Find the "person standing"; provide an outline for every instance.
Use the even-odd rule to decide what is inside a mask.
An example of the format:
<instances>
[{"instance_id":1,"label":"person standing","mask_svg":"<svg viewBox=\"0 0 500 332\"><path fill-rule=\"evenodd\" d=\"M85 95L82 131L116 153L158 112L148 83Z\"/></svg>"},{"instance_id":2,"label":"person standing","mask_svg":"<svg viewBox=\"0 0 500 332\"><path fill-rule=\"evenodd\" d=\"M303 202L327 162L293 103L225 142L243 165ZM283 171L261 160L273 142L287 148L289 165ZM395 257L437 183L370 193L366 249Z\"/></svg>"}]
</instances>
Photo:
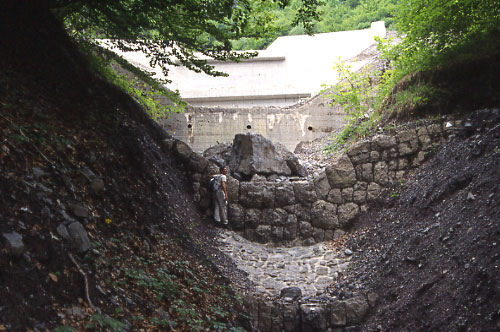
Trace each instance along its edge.
<instances>
[{"instance_id":1,"label":"person standing","mask_svg":"<svg viewBox=\"0 0 500 332\"><path fill-rule=\"evenodd\" d=\"M226 184L227 180L226 173L227 175L227 171L226 167L220 167L220 174L216 175L219 185L219 189L215 192L214 199L214 219L217 223L221 223L221 221L223 225L228 225L227 210L227 205L228 197Z\"/></svg>"}]
</instances>

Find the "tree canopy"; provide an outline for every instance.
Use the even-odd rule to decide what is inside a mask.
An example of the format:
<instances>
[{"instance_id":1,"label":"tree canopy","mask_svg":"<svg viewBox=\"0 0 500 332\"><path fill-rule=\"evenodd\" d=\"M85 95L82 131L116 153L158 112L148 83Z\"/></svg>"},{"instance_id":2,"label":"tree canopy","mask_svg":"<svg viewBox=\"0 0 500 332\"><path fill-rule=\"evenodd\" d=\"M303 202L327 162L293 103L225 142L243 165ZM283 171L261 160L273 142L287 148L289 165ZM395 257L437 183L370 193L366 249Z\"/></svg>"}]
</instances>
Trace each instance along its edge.
<instances>
[{"instance_id":1,"label":"tree canopy","mask_svg":"<svg viewBox=\"0 0 500 332\"><path fill-rule=\"evenodd\" d=\"M390 30L393 26L395 8L399 0L323 0L316 9L317 15L317 20L311 21L307 28L314 33L321 33L362 29L369 28L372 22L383 20ZM307 30L305 26L301 24L296 24L295 15L296 11L301 5L301 0L290 0L290 4L284 8L275 7L270 14L274 16L277 28L275 34L269 37L259 38L248 38L236 40L233 42L236 49L263 49L273 41L277 36L305 34Z\"/></svg>"},{"instance_id":2,"label":"tree canopy","mask_svg":"<svg viewBox=\"0 0 500 332\"><path fill-rule=\"evenodd\" d=\"M254 53L233 51L231 40L247 37L265 36L275 29L270 11L275 8L288 6L288 0L135 0L87 0L44 0L54 13L64 21L69 31L74 37L87 40L98 38L110 39L114 45L122 50L142 50L150 59L152 65L158 65L167 73L166 65L183 65L195 71L202 71L214 75L223 75L196 54L198 53L219 60L236 60L251 57ZM295 24L303 23L308 31L312 31L312 23L317 17L318 0L302 0L300 6L296 9Z\"/></svg>"}]
</instances>

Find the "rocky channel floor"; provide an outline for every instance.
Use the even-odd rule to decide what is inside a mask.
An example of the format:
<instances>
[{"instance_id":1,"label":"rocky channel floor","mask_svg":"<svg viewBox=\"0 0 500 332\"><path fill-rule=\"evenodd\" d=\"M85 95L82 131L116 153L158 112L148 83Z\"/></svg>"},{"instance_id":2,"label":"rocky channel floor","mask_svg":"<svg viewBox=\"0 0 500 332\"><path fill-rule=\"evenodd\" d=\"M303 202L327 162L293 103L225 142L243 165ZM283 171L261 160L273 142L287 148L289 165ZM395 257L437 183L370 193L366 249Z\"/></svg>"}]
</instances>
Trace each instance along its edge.
<instances>
[{"instance_id":1,"label":"rocky channel floor","mask_svg":"<svg viewBox=\"0 0 500 332\"><path fill-rule=\"evenodd\" d=\"M256 294L271 298L279 296L282 289L289 287L297 287L301 289L303 297L312 297L327 293L327 289L350 265L352 252L348 249L332 249L331 244L323 243L305 247L272 247L249 241L232 231L221 229L219 233L219 249L232 259L239 269L247 273L250 280L255 286Z\"/></svg>"}]
</instances>

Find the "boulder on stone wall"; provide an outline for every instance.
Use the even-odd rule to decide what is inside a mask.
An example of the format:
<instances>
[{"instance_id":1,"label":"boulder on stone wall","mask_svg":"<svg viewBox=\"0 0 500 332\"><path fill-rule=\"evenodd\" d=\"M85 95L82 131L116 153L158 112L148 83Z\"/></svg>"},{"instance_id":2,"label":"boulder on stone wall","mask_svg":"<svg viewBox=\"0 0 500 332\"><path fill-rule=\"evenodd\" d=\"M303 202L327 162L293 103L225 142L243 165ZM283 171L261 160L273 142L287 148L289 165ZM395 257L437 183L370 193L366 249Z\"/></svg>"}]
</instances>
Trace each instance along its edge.
<instances>
[{"instance_id":1,"label":"boulder on stone wall","mask_svg":"<svg viewBox=\"0 0 500 332\"><path fill-rule=\"evenodd\" d=\"M236 179L228 175L227 178L226 188L228 193L229 199L229 203L238 203L239 201L239 181Z\"/></svg>"},{"instance_id":2,"label":"boulder on stone wall","mask_svg":"<svg viewBox=\"0 0 500 332\"><path fill-rule=\"evenodd\" d=\"M256 208L270 208L274 207L274 196L275 198L274 190L275 188L274 183L268 182L239 182L239 203L245 207Z\"/></svg>"},{"instance_id":3,"label":"boulder on stone wall","mask_svg":"<svg viewBox=\"0 0 500 332\"><path fill-rule=\"evenodd\" d=\"M284 304L283 307L283 331L286 332L294 332L299 330L299 324L300 314L298 308L295 304Z\"/></svg>"},{"instance_id":4,"label":"boulder on stone wall","mask_svg":"<svg viewBox=\"0 0 500 332\"><path fill-rule=\"evenodd\" d=\"M382 151L381 159L385 161L389 161L393 159L399 158L399 154L397 149L395 147L385 150Z\"/></svg>"},{"instance_id":5,"label":"boulder on stone wall","mask_svg":"<svg viewBox=\"0 0 500 332\"><path fill-rule=\"evenodd\" d=\"M316 242L314 238L312 237L311 237L304 239L302 242L302 246L310 246L315 244Z\"/></svg>"},{"instance_id":6,"label":"boulder on stone wall","mask_svg":"<svg viewBox=\"0 0 500 332\"><path fill-rule=\"evenodd\" d=\"M297 218L295 215L291 214L289 215L288 215L284 225L283 235L283 239L289 241L293 240L297 238L298 225Z\"/></svg>"},{"instance_id":7,"label":"boulder on stone wall","mask_svg":"<svg viewBox=\"0 0 500 332\"><path fill-rule=\"evenodd\" d=\"M380 152L378 151L371 151L370 154L370 162L376 162L380 160Z\"/></svg>"},{"instance_id":8,"label":"boulder on stone wall","mask_svg":"<svg viewBox=\"0 0 500 332\"><path fill-rule=\"evenodd\" d=\"M324 229L324 230L329 229L333 230L334 229L339 228L339 221L337 217L337 206L334 204L322 200L318 200L312 204L311 213L312 217L311 219L311 223L314 227Z\"/></svg>"},{"instance_id":9,"label":"boulder on stone wall","mask_svg":"<svg viewBox=\"0 0 500 332\"><path fill-rule=\"evenodd\" d=\"M335 302L329 304L327 308L329 313L329 323L330 327L341 327L345 326L347 321L345 307L344 303L339 301L335 301Z\"/></svg>"},{"instance_id":10,"label":"boulder on stone wall","mask_svg":"<svg viewBox=\"0 0 500 332\"><path fill-rule=\"evenodd\" d=\"M313 183L312 183L308 181L298 181L293 183L293 185L296 201L305 205L309 205L318 199L317 198L317 197L315 189Z\"/></svg>"},{"instance_id":11,"label":"boulder on stone wall","mask_svg":"<svg viewBox=\"0 0 500 332\"><path fill-rule=\"evenodd\" d=\"M282 226L272 226L271 229L271 238L273 243L280 243L282 240L283 242L284 227Z\"/></svg>"},{"instance_id":12,"label":"boulder on stone wall","mask_svg":"<svg viewBox=\"0 0 500 332\"><path fill-rule=\"evenodd\" d=\"M354 191L352 187L350 187L342 189L342 203L351 202L352 202L353 198L353 193Z\"/></svg>"},{"instance_id":13,"label":"boulder on stone wall","mask_svg":"<svg viewBox=\"0 0 500 332\"><path fill-rule=\"evenodd\" d=\"M281 332L284 321L283 322L283 317L282 310L283 312L282 306L280 303L274 302L272 305L271 311L272 317L272 332Z\"/></svg>"},{"instance_id":14,"label":"boulder on stone wall","mask_svg":"<svg viewBox=\"0 0 500 332\"><path fill-rule=\"evenodd\" d=\"M373 182L369 184L367 188L367 199L368 201L373 200L378 197L378 196L383 188L378 184L374 182Z\"/></svg>"},{"instance_id":15,"label":"boulder on stone wall","mask_svg":"<svg viewBox=\"0 0 500 332\"><path fill-rule=\"evenodd\" d=\"M330 190L327 198L327 201L334 204L341 204L342 202L342 198L341 189L337 188L334 188Z\"/></svg>"},{"instance_id":16,"label":"boulder on stone wall","mask_svg":"<svg viewBox=\"0 0 500 332\"><path fill-rule=\"evenodd\" d=\"M272 327L272 309L271 304L267 303L263 301L259 301L259 318L257 327L259 331L271 331Z\"/></svg>"},{"instance_id":17,"label":"boulder on stone wall","mask_svg":"<svg viewBox=\"0 0 500 332\"><path fill-rule=\"evenodd\" d=\"M245 134L237 134L234 139L231 154L231 159L229 165L232 171L248 176L252 176L254 174L261 174L268 175L272 174L287 175L291 175L291 171L286 162L277 152L271 141L263 137L263 136L251 133Z\"/></svg>"},{"instance_id":18,"label":"boulder on stone wall","mask_svg":"<svg viewBox=\"0 0 500 332\"><path fill-rule=\"evenodd\" d=\"M259 225L262 223L262 218L263 212L259 209L246 209L245 212L245 228L248 229L254 229Z\"/></svg>"},{"instance_id":19,"label":"boulder on stone wall","mask_svg":"<svg viewBox=\"0 0 500 332\"><path fill-rule=\"evenodd\" d=\"M411 166L414 167L420 167L424 162L426 158L426 153L423 151L419 151L418 153L412 160Z\"/></svg>"},{"instance_id":20,"label":"boulder on stone wall","mask_svg":"<svg viewBox=\"0 0 500 332\"><path fill-rule=\"evenodd\" d=\"M220 172L220 168L218 165L211 161L208 161L207 167L203 173L203 179L207 179L206 180L210 179L213 175L221 173Z\"/></svg>"},{"instance_id":21,"label":"boulder on stone wall","mask_svg":"<svg viewBox=\"0 0 500 332\"><path fill-rule=\"evenodd\" d=\"M399 132L396 134L397 140L400 143L406 142L410 142L418 139L417 131L414 129L409 129L407 130L403 130Z\"/></svg>"},{"instance_id":22,"label":"boulder on stone wall","mask_svg":"<svg viewBox=\"0 0 500 332\"><path fill-rule=\"evenodd\" d=\"M195 152L193 152L190 156L188 160L188 164L190 169L200 173L203 173L207 166L208 162L209 161L200 154Z\"/></svg>"},{"instance_id":23,"label":"boulder on stone wall","mask_svg":"<svg viewBox=\"0 0 500 332\"><path fill-rule=\"evenodd\" d=\"M262 183L244 182L240 182L240 196L239 200L241 204L245 207L250 208L258 208L262 207L263 197Z\"/></svg>"},{"instance_id":24,"label":"boulder on stone wall","mask_svg":"<svg viewBox=\"0 0 500 332\"><path fill-rule=\"evenodd\" d=\"M250 181L253 182L266 182L267 180L267 178L265 176L257 174L254 174L251 179Z\"/></svg>"},{"instance_id":25,"label":"boulder on stone wall","mask_svg":"<svg viewBox=\"0 0 500 332\"><path fill-rule=\"evenodd\" d=\"M301 221L310 221L311 219L311 209L309 205L296 204L295 207L295 215L296 215L298 220Z\"/></svg>"},{"instance_id":26,"label":"boulder on stone wall","mask_svg":"<svg viewBox=\"0 0 500 332\"><path fill-rule=\"evenodd\" d=\"M244 238L250 241L254 241L254 239L255 229L246 228L243 234Z\"/></svg>"},{"instance_id":27,"label":"boulder on stone wall","mask_svg":"<svg viewBox=\"0 0 500 332\"><path fill-rule=\"evenodd\" d=\"M412 129L408 130L402 131L397 134L397 138L399 142L398 147L400 156L406 156L414 153L418 150L419 146L419 141L416 130Z\"/></svg>"},{"instance_id":28,"label":"boulder on stone wall","mask_svg":"<svg viewBox=\"0 0 500 332\"><path fill-rule=\"evenodd\" d=\"M366 298L362 296L358 296L344 301L345 307L347 324L352 325L359 324L366 314L369 308Z\"/></svg>"},{"instance_id":29,"label":"boulder on stone wall","mask_svg":"<svg viewBox=\"0 0 500 332\"><path fill-rule=\"evenodd\" d=\"M266 208L270 208L274 207L275 193L275 187L274 183L270 182L266 182L261 184L262 196L262 207Z\"/></svg>"},{"instance_id":30,"label":"boulder on stone wall","mask_svg":"<svg viewBox=\"0 0 500 332\"><path fill-rule=\"evenodd\" d=\"M374 182L384 186L388 184L389 183L388 170L388 165L384 162L379 162L375 164L374 169Z\"/></svg>"},{"instance_id":31,"label":"boulder on stone wall","mask_svg":"<svg viewBox=\"0 0 500 332\"><path fill-rule=\"evenodd\" d=\"M272 226L268 225L259 225L255 230L254 237L254 241L264 244L269 242L271 239L272 230Z\"/></svg>"},{"instance_id":32,"label":"boulder on stone wall","mask_svg":"<svg viewBox=\"0 0 500 332\"><path fill-rule=\"evenodd\" d=\"M218 167L222 167L228 165L230 160L232 147L232 144L226 143L221 143L223 144L218 144L209 148L203 152L203 156L209 160L215 163Z\"/></svg>"},{"instance_id":33,"label":"boulder on stone wall","mask_svg":"<svg viewBox=\"0 0 500 332\"><path fill-rule=\"evenodd\" d=\"M355 192L356 191L366 191L368 186L368 183L361 181L360 181L356 183L353 188Z\"/></svg>"},{"instance_id":34,"label":"boulder on stone wall","mask_svg":"<svg viewBox=\"0 0 500 332\"><path fill-rule=\"evenodd\" d=\"M333 240L334 235L334 231L332 230L325 230L324 239L324 241L329 241Z\"/></svg>"},{"instance_id":35,"label":"boulder on stone wall","mask_svg":"<svg viewBox=\"0 0 500 332\"><path fill-rule=\"evenodd\" d=\"M275 226L284 226L287 220L288 215L286 211L282 209L278 208L270 210L272 211L272 225Z\"/></svg>"},{"instance_id":36,"label":"boulder on stone wall","mask_svg":"<svg viewBox=\"0 0 500 332\"><path fill-rule=\"evenodd\" d=\"M305 221L300 221L299 224L299 229L300 237L304 239L309 238L312 236L313 232L313 227L309 222Z\"/></svg>"},{"instance_id":37,"label":"boulder on stone wall","mask_svg":"<svg viewBox=\"0 0 500 332\"><path fill-rule=\"evenodd\" d=\"M396 146L396 141L395 137L390 136L386 135L377 135L371 140L372 145L372 149L378 151L384 150L392 148Z\"/></svg>"},{"instance_id":38,"label":"boulder on stone wall","mask_svg":"<svg viewBox=\"0 0 500 332\"><path fill-rule=\"evenodd\" d=\"M329 183L332 188L343 188L351 186L357 182L355 169L348 156L344 155L344 156L326 168L326 173Z\"/></svg>"},{"instance_id":39,"label":"boulder on stone wall","mask_svg":"<svg viewBox=\"0 0 500 332\"><path fill-rule=\"evenodd\" d=\"M398 169L398 159L393 159L388 162L388 170L390 171L394 171Z\"/></svg>"},{"instance_id":40,"label":"boulder on stone wall","mask_svg":"<svg viewBox=\"0 0 500 332\"><path fill-rule=\"evenodd\" d=\"M366 189L362 190L355 190L353 193L353 202L357 204L362 204L366 203L367 191Z\"/></svg>"},{"instance_id":41,"label":"boulder on stone wall","mask_svg":"<svg viewBox=\"0 0 500 332\"><path fill-rule=\"evenodd\" d=\"M326 172L323 171L316 173L314 177L314 184L317 196L319 199L326 200L328 196L328 194L331 188L325 173Z\"/></svg>"},{"instance_id":42,"label":"boulder on stone wall","mask_svg":"<svg viewBox=\"0 0 500 332\"><path fill-rule=\"evenodd\" d=\"M300 162L296 155L287 149L284 145L280 143L276 143L275 146L277 151L281 157L285 160L287 165L290 169L292 175L296 175L302 177L306 176L306 170L305 168Z\"/></svg>"},{"instance_id":43,"label":"boulder on stone wall","mask_svg":"<svg viewBox=\"0 0 500 332\"><path fill-rule=\"evenodd\" d=\"M259 223L261 225L273 225L274 211L274 209L270 208L266 209L263 209L262 212L262 217Z\"/></svg>"},{"instance_id":44,"label":"boulder on stone wall","mask_svg":"<svg viewBox=\"0 0 500 332\"><path fill-rule=\"evenodd\" d=\"M442 125L437 123L433 124L432 124L426 127L428 134L434 137L440 135L442 131Z\"/></svg>"},{"instance_id":45,"label":"boulder on stone wall","mask_svg":"<svg viewBox=\"0 0 500 332\"><path fill-rule=\"evenodd\" d=\"M189 145L184 142L179 140L175 140L174 145L174 149L175 153L185 161L187 161L190 157L193 152Z\"/></svg>"},{"instance_id":46,"label":"boulder on stone wall","mask_svg":"<svg viewBox=\"0 0 500 332\"><path fill-rule=\"evenodd\" d=\"M363 163L365 164L358 165L356 166L356 170L357 178L362 181L372 182L373 180L373 167L372 163Z\"/></svg>"},{"instance_id":47,"label":"boulder on stone wall","mask_svg":"<svg viewBox=\"0 0 500 332\"><path fill-rule=\"evenodd\" d=\"M237 204L229 204L228 209L228 215L229 225L232 229L236 230L240 230L244 229L245 223L245 209L241 206Z\"/></svg>"},{"instance_id":48,"label":"boulder on stone wall","mask_svg":"<svg viewBox=\"0 0 500 332\"><path fill-rule=\"evenodd\" d=\"M287 205L282 207L284 211L285 210L288 214L294 214L295 216L295 205Z\"/></svg>"},{"instance_id":49,"label":"boulder on stone wall","mask_svg":"<svg viewBox=\"0 0 500 332\"><path fill-rule=\"evenodd\" d=\"M294 186L290 183L285 183L287 182L276 185L275 190L275 206L280 207L292 205L294 205L296 200L295 199L295 195L293 187Z\"/></svg>"},{"instance_id":50,"label":"boulder on stone wall","mask_svg":"<svg viewBox=\"0 0 500 332\"><path fill-rule=\"evenodd\" d=\"M243 304L244 312L248 314L252 319L254 324L257 325L258 323L259 306L258 301L259 298L254 296L255 295L242 295L243 297Z\"/></svg>"},{"instance_id":51,"label":"boulder on stone wall","mask_svg":"<svg viewBox=\"0 0 500 332\"><path fill-rule=\"evenodd\" d=\"M327 327L327 321L325 311L325 304L308 303L300 305L300 314L302 323L302 327L301 331L311 331L309 332L318 331L326 331Z\"/></svg>"},{"instance_id":52,"label":"boulder on stone wall","mask_svg":"<svg viewBox=\"0 0 500 332\"><path fill-rule=\"evenodd\" d=\"M370 161L371 143L368 141L359 141L354 144L347 150L347 154L350 158L352 163L355 164L363 163L368 162Z\"/></svg>"},{"instance_id":53,"label":"boulder on stone wall","mask_svg":"<svg viewBox=\"0 0 500 332\"><path fill-rule=\"evenodd\" d=\"M407 158L400 158L398 161L398 170L404 170L408 169L409 163Z\"/></svg>"},{"instance_id":54,"label":"boulder on stone wall","mask_svg":"<svg viewBox=\"0 0 500 332\"><path fill-rule=\"evenodd\" d=\"M313 237L316 243L323 242L324 240L325 234L325 230L321 228L313 228Z\"/></svg>"},{"instance_id":55,"label":"boulder on stone wall","mask_svg":"<svg viewBox=\"0 0 500 332\"><path fill-rule=\"evenodd\" d=\"M302 291L300 288L296 287L287 287L280 290L280 298L282 298L286 301L287 301L291 302L296 300L300 297L302 296Z\"/></svg>"},{"instance_id":56,"label":"boulder on stone wall","mask_svg":"<svg viewBox=\"0 0 500 332\"><path fill-rule=\"evenodd\" d=\"M357 215L359 212L359 207L357 204L353 203L345 203L347 204L340 205L338 208L338 217L341 229L348 225L348 223L354 219Z\"/></svg>"},{"instance_id":57,"label":"boulder on stone wall","mask_svg":"<svg viewBox=\"0 0 500 332\"><path fill-rule=\"evenodd\" d=\"M428 150L432 145L432 140L430 136L428 135L421 135L423 136L419 136L419 140L421 145L422 150Z\"/></svg>"}]
</instances>

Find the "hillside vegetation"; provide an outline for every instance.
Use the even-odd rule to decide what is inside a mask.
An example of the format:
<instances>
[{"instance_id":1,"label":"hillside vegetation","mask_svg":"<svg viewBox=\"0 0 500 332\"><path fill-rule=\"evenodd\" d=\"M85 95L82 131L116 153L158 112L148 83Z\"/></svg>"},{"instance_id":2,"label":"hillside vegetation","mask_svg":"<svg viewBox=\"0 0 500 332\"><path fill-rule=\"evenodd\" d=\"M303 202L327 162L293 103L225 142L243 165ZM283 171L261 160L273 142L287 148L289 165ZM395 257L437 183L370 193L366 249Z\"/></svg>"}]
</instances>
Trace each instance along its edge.
<instances>
[{"instance_id":1,"label":"hillside vegetation","mask_svg":"<svg viewBox=\"0 0 500 332\"><path fill-rule=\"evenodd\" d=\"M387 29L393 29L394 15L395 8L399 0L328 0L322 2L318 10L318 15L309 33L321 33L364 29L369 28L372 22L379 21L385 21ZM298 35L307 33L305 25L295 25L296 11L301 4L301 0L291 0L289 6L285 8L281 8L276 6L270 10L270 15L275 18L274 31L270 32L265 38L244 38L233 41L233 45L236 49L245 50L253 50L264 49L275 40L278 36Z\"/></svg>"}]
</instances>

